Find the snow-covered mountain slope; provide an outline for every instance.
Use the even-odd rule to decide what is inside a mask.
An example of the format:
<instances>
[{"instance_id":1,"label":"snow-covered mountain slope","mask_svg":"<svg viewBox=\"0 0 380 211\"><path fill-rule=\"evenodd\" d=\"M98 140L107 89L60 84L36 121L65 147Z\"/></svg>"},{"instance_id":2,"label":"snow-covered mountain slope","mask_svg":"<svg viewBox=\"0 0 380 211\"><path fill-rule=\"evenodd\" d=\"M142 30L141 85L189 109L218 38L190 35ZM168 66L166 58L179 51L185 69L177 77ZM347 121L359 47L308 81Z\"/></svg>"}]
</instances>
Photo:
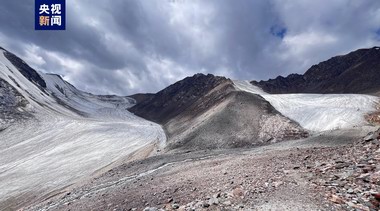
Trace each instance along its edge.
<instances>
[{"instance_id":1,"label":"snow-covered mountain slope","mask_svg":"<svg viewBox=\"0 0 380 211\"><path fill-rule=\"evenodd\" d=\"M47 89L51 91L53 96L58 102L60 104L71 110L72 110L84 116L90 117L111 118L126 118L136 117L133 115L125 115L126 109L134 105L135 100L128 97L123 97L111 95L95 95L77 90L74 86L63 80L59 75L51 74L41 74L45 81L47 85ZM123 111L120 115L119 111Z\"/></svg>"},{"instance_id":2,"label":"snow-covered mountain slope","mask_svg":"<svg viewBox=\"0 0 380 211\"><path fill-rule=\"evenodd\" d=\"M134 100L126 97L110 96L98 96L80 91L56 75L45 74L39 73L46 83L46 88L27 78L18 70L22 67L16 66L4 55L5 51L0 50L0 110L2 114L7 109L13 112L7 112L7 118L14 118L13 121L0 121L0 164L0 209L17 209L25 203L43 199L49 196L52 192L73 184L118 161L127 158L137 151L145 148L163 147L166 140L165 134L160 125L145 120L130 113L125 109L133 105ZM27 117L16 115L16 112L25 113Z\"/></svg>"},{"instance_id":3,"label":"snow-covered mountain slope","mask_svg":"<svg viewBox=\"0 0 380 211\"><path fill-rule=\"evenodd\" d=\"M367 124L365 119L365 115L376 110L375 106L379 101L379 97L357 94L268 94L258 87L251 84L247 81L234 81L235 86L240 90L260 95L268 101L279 111L284 115L297 122L306 129L318 132L329 130L350 128L360 126Z\"/></svg>"}]
</instances>

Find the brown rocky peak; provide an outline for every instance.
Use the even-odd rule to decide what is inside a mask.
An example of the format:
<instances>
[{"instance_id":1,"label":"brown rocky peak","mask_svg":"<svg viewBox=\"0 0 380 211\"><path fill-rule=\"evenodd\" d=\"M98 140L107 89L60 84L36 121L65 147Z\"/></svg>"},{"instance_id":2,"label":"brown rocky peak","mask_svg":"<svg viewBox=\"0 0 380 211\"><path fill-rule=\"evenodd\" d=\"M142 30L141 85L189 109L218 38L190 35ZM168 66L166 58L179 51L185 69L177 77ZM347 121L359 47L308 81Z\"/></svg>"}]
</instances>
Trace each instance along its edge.
<instances>
[{"instance_id":1,"label":"brown rocky peak","mask_svg":"<svg viewBox=\"0 0 380 211\"><path fill-rule=\"evenodd\" d=\"M354 51L346 55L332 57L331 59L312 66L303 75L297 74L292 74L286 77L279 76L275 79L271 79L266 81L252 81L251 83L260 87L267 92L272 93L358 93L375 94L380 92L380 47L372 47L374 48L362 49Z\"/></svg>"},{"instance_id":2,"label":"brown rocky peak","mask_svg":"<svg viewBox=\"0 0 380 211\"><path fill-rule=\"evenodd\" d=\"M209 74L206 75L201 73L199 73L189 77L187 77L173 84L162 90L131 108L130 111L134 113L147 119L161 123L164 123L173 117L184 111L187 108L214 88L223 83L228 83L232 85L232 81L224 77L216 76Z\"/></svg>"}]
</instances>

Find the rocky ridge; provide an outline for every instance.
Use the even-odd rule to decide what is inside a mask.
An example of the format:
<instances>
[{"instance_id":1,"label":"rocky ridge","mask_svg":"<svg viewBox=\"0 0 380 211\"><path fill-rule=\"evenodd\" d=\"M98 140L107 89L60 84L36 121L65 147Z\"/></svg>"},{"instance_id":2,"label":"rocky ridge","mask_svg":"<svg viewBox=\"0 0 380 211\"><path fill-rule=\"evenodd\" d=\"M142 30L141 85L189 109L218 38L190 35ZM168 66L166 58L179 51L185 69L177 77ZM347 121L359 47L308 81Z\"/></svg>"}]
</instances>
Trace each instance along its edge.
<instances>
[{"instance_id":1,"label":"rocky ridge","mask_svg":"<svg viewBox=\"0 0 380 211\"><path fill-rule=\"evenodd\" d=\"M34 83L39 87L40 87L43 92L43 88L46 88L46 83L36 70L35 70L32 68L26 63L21 59L12 53L3 49L4 51L4 56L16 67L17 67L21 74L29 80Z\"/></svg>"},{"instance_id":2,"label":"rocky ridge","mask_svg":"<svg viewBox=\"0 0 380 211\"><path fill-rule=\"evenodd\" d=\"M252 84L260 87L265 91L269 93L320 93L324 94L329 93L361 93L378 95L380 90L380 63L378 62L380 59L380 47L374 47L367 49L360 49L352 52L346 55L336 56L328 60L312 66L303 74L291 74L286 77L279 76L274 79L270 79L266 81L251 81Z\"/></svg>"}]
</instances>

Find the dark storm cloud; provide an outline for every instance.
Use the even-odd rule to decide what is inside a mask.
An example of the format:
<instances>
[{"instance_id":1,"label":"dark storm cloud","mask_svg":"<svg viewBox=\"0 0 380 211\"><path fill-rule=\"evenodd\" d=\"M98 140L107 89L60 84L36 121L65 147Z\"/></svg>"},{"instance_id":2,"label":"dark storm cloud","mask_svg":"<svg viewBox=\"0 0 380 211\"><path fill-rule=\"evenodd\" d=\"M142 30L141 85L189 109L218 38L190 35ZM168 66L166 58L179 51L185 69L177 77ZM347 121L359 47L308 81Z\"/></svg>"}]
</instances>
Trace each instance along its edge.
<instances>
[{"instance_id":1,"label":"dark storm cloud","mask_svg":"<svg viewBox=\"0 0 380 211\"><path fill-rule=\"evenodd\" d=\"M106 50L107 43L104 40L102 31L85 24L81 21L76 21L74 17L78 17L81 11L75 8L69 9L67 13L69 26L67 31L63 32L57 31L34 31L34 9L33 0L31 3L27 3L23 0L15 0L2 2L0 13L0 25L2 26L0 32L4 32L4 35L12 39L17 39L26 43L31 43L47 50L63 53L74 57L78 57L82 59L91 61L101 67L108 68L113 68L122 67L125 63L122 58L122 56L116 56ZM18 48L24 48L21 44Z\"/></svg>"},{"instance_id":2,"label":"dark storm cloud","mask_svg":"<svg viewBox=\"0 0 380 211\"><path fill-rule=\"evenodd\" d=\"M303 72L311 65L332 56L360 48L379 45L380 13L380 0L358 1L351 0L317 1L291 0L220 0L201 1L193 0L142 0L116 0L112 1L102 0L66 0L67 10L67 18L66 31L34 31L34 2L22 0L3 1L0 7L0 44L19 55L34 67L45 72L56 72L79 88L88 91L99 93L131 94L137 92L154 92L186 76L199 72L216 74L239 79L265 79L294 72Z\"/></svg>"}]
</instances>

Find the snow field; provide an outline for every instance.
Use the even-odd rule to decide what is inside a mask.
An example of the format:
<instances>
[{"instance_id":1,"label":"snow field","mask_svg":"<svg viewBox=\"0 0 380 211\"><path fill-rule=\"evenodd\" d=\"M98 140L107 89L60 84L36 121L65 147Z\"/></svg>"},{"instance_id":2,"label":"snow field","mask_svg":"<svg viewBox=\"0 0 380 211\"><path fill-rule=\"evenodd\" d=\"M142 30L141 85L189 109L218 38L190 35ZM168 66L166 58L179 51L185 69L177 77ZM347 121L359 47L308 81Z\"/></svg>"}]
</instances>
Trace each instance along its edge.
<instances>
[{"instance_id":1,"label":"snow field","mask_svg":"<svg viewBox=\"0 0 380 211\"><path fill-rule=\"evenodd\" d=\"M240 90L260 95L268 101L275 108L284 115L297 122L303 127L311 131L319 132L338 129L345 129L362 126L368 124L364 118L366 114L376 111L375 105L379 102L379 97L359 94L268 94L258 87L251 84L247 81L234 81L235 86Z\"/></svg>"},{"instance_id":2,"label":"snow field","mask_svg":"<svg viewBox=\"0 0 380 211\"><path fill-rule=\"evenodd\" d=\"M34 195L41 197L53 191L58 190L88 177L98 170L127 157L138 150L156 143L161 147L165 146L166 136L160 125L145 120L130 113L125 109L133 105L133 100L127 97L109 96L98 96L80 91L66 82L56 75L52 75L40 73L46 82L47 86L46 92L41 91L36 85L25 78L10 61L8 61L0 49L0 77L5 80L14 87L28 100L29 104L26 109L36 118L17 124L13 125L0 133L0 206L8 200L19 198L26 201Z\"/></svg>"}]
</instances>

